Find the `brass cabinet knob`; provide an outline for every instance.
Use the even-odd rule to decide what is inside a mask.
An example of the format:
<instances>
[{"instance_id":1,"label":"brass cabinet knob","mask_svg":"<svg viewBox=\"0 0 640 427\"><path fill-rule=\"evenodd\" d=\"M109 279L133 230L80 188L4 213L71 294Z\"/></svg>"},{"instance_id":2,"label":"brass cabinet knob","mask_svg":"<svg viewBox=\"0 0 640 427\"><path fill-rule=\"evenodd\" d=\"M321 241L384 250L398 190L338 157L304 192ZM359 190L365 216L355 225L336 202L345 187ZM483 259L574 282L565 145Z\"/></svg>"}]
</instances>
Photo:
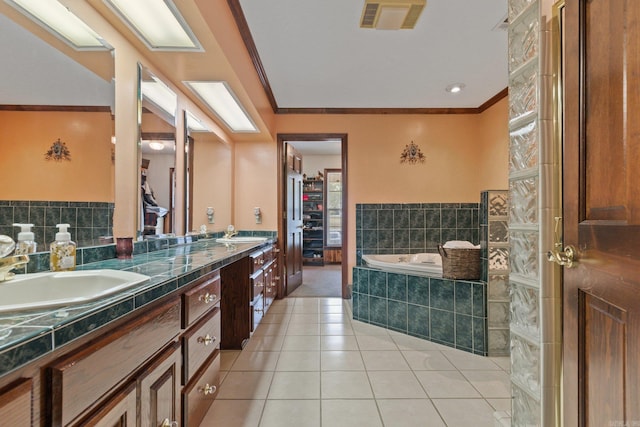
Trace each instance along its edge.
<instances>
[{"instance_id":1,"label":"brass cabinet knob","mask_svg":"<svg viewBox=\"0 0 640 427\"><path fill-rule=\"evenodd\" d=\"M201 336L197 338L197 340L198 342L203 344L206 346L216 341L217 338L215 337L211 337L208 333L207 335L203 337Z\"/></svg>"},{"instance_id":2,"label":"brass cabinet knob","mask_svg":"<svg viewBox=\"0 0 640 427\"><path fill-rule=\"evenodd\" d=\"M217 388L215 385L209 385L207 382L204 387L200 387L199 386L198 391L206 396L214 394L216 392Z\"/></svg>"},{"instance_id":3,"label":"brass cabinet knob","mask_svg":"<svg viewBox=\"0 0 640 427\"><path fill-rule=\"evenodd\" d=\"M161 427L178 427L178 422L176 421L172 421L167 418L165 418L160 426Z\"/></svg>"},{"instance_id":4,"label":"brass cabinet knob","mask_svg":"<svg viewBox=\"0 0 640 427\"><path fill-rule=\"evenodd\" d=\"M218 297L214 294L212 295L208 293L204 294L206 295L200 295L198 299L206 304L208 304L214 301Z\"/></svg>"}]
</instances>

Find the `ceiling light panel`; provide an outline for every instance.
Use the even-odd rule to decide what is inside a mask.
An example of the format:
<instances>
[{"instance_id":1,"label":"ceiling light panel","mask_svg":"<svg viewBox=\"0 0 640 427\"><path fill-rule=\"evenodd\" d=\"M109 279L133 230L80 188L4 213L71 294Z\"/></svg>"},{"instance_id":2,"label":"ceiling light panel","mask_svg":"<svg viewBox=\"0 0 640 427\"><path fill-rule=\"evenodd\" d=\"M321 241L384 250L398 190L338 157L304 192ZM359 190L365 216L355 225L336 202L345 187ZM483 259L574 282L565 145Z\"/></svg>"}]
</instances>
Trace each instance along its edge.
<instances>
[{"instance_id":1,"label":"ceiling light panel","mask_svg":"<svg viewBox=\"0 0 640 427\"><path fill-rule=\"evenodd\" d=\"M226 125L234 132L258 132L257 128L225 81L186 81L184 82Z\"/></svg>"},{"instance_id":2,"label":"ceiling light panel","mask_svg":"<svg viewBox=\"0 0 640 427\"><path fill-rule=\"evenodd\" d=\"M196 132L210 132L210 129L199 119L189 112L187 112L187 126L189 130Z\"/></svg>"},{"instance_id":3,"label":"ceiling light panel","mask_svg":"<svg viewBox=\"0 0 640 427\"><path fill-rule=\"evenodd\" d=\"M201 45L174 4L171 0L103 0L107 5L131 28L150 50L160 50L171 51L175 50L202 51Z\"/></svg>"},{"instance_id":4,"label":"ceiling light panel","mask_svg":"<svg viewBox=\"0 0 640 427\"><path fill-rule=\"evenodd\" d=\"M10 5L72 47L77 50L106 50L112 48L101 37L65 6L55 0L41 1L43 0L5 0L6 3Z\"/></svg>"},{"instance_id":5,"label":"ceiling light panel","mask_svg":"<svg viewBox=\"0 0 640 427\"><path fill-rule=\"evenodd\" d=\"M143 99L146 99L151 102L164 111L171 115L171 117L175 117L177 105L177 95L162 82L154 78L150 81L141 81L141 88Z\"/></svg>"}]
</instances>

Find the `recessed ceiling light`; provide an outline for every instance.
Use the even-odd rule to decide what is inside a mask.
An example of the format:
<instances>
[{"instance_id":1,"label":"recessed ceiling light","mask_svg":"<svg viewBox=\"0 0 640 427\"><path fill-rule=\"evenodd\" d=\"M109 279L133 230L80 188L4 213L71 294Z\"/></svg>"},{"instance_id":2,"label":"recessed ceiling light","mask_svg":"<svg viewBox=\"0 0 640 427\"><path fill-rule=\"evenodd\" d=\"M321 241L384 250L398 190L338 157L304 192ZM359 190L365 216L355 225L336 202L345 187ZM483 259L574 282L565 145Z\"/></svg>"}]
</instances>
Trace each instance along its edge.
<instances>
[{"instance_id":1,"label":"recessed ceiling light","mask_svg":"<svg viewBox=\"0 0 640 427\"><path fill-rule=\"evenodd\" d=\"M203 102L207 104L212 111L234 132L258 132L257 128L238 100L226 82L222 81L183 81Z\"/></svg>"},{"instance_id":2,"label":"recessed ceiling light","mask_svg":"<svg viewBox=\"0 0 640 427\"><path fill-rule=\"evenodd\" d=\"M4 1L72 47L77 50L104 50L112 48L101 37L65 6L55 0L44 1L40 0L6 0Z\"/></svg>"},{"instance_id":3,"label":"recessed ceiling light","mask_svg":"<svg viewBox=\"0 0 640 427\"><path fill-rule=\"evenodd\" d=\"M466 86L462 83L455 83L448 86L447 86L445 90L450 93L455 94L461 92L465 87Z\"/></svg>"},{"instance_id":4,"label":"recessed ceiling light","mask_svg":"<svg viewBox=\"0 0 640 427\"><path fill-rule=\"evenodd\" d=\"M165 146L162 142L154 141L152 141L148 143L150 148L157 151L163 150Z\"/></svg>"},{"instance_id":5,"label":"recessed ceiling light","mask_svg":"<svg viewBox=\"0 0 640 427\"><path fill-rule=\"evenodd\" d=\"M103 0L134 32L146 45L151 50L179 50L202 51L202 47L173 2L169 0Z\"/></svg>"}]
</instances>

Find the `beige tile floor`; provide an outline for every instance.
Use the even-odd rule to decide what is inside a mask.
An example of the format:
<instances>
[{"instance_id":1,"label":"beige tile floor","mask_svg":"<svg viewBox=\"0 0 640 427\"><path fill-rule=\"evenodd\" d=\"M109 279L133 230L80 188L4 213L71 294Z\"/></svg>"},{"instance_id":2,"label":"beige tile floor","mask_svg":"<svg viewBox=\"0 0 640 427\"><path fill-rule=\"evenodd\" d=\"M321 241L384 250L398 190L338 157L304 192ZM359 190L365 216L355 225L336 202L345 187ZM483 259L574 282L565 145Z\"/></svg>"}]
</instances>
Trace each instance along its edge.
<instances>
[{"instance_id":1,"label":"beige tile floor","mask_svg":"<svg viewBox=\"0 0 640 427\"><path fill-rule=\"evenodd\" d=\"M347 303L339 298L289 298L275 302L243 351L223 351L221 355L222 382L218 396L202 423L206 427L355 427L494 426L493 412L510 410L509 359L481 357L360 322L352 320Z\"/></svg>"}]
</instances>

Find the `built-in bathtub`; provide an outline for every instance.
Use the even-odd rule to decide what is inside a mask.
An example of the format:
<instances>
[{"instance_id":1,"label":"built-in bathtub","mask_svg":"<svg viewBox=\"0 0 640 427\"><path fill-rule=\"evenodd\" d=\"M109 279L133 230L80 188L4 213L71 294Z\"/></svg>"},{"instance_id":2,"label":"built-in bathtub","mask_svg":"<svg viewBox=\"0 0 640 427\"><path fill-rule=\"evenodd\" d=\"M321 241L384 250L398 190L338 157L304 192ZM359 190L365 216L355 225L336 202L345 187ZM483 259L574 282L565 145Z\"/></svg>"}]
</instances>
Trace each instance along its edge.
<instances>
[{"instance_id":1,"label":"built-in bathtub","mask_svg":"<svg viewBox=\"0 0 640 427\"><path fill-rule=\"evenodd\" d=\"M352 311L354 319L480 355L488 355L487 336L487 284L481 281L457 280L442 278L441 268L437 273L427 273L425 263L415 263L410 260L411 255L362 255L362 260L369 264L353 267ZM430 270L435 270L435 266L429 265ZM421 271L415 271L419 265Z\"/></svg>"},{"instance_id":2,"label":"built-in bathtub","mask_svg":"<svg viewBox=\"0 0 640 427\"><path fill-rule=\"evenodd\" d=\"M436 253L420 253L418 254L393 254L371 255L362 255L362 259L368 267L379 269L384 271L428 276L442 278L442 259L440 255Z\"/></svg>"}]
</instances>

